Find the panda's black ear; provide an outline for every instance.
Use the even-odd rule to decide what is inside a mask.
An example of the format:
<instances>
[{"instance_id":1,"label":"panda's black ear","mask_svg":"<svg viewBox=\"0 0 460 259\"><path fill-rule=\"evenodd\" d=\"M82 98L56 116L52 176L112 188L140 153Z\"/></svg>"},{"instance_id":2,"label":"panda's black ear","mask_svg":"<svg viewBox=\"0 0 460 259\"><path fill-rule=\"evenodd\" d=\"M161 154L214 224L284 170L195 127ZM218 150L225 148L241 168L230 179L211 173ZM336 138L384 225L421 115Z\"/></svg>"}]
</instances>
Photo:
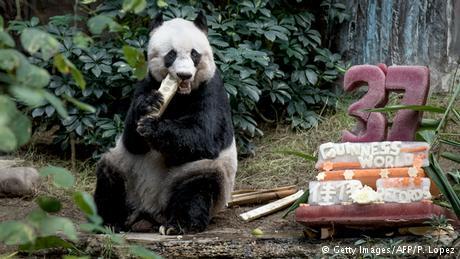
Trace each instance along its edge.
<instances>
[{"instance_id":1,"label":"panda's black ear","mask_svg":"<svg viewBox=\"0 0 460 259\"><path fill-rule=\"evenodd\" d=\"M206 34L208 33L207 20L205 15L203 11L201 10L200 10L197 16L194 21L195 26L196 26Z\"/></svg>"},{"instance_id":2,"label":"panda's black ear","mask_svg":"<svg viewBox=\"0 0 460 259\"><path fill-rule=\"evenodd\" d=\"M150 31L151 31L160 26L163 24L163 14L162 12L158 12L158 13L151 22L150 25L150 29L149 27Z\"/></svg>"}]
</instances>

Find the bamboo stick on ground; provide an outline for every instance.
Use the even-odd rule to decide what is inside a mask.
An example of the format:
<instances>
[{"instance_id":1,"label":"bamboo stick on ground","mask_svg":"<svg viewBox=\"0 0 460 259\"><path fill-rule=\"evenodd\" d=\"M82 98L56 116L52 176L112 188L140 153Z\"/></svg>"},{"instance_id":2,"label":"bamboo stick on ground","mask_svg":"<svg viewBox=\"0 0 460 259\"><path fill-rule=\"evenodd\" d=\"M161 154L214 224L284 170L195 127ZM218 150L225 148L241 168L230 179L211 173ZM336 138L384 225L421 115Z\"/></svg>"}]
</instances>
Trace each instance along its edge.
<instances>
[{"instance_id":1,"label":"bamboo stick on ground","mask_svg":"<svg viewBox=\"0 0 460 259\"><path fill-rule=\"evenodd\" d=\"M244 221L250 221L261 217L267 215L271 214L280 210L287 207L296 201L304 192L303 190L300 190L294 194L291 195L284 198L265 205L250 211L243 213L239 215Z\"/></svg>"},{"instance_id":2,"label":"bamboo stick on ground","mask_svg":"<svg viewBox=\"0 0 460 259\"><path fill-rule=\"evenodd\" d=\"M263 192L261 192L249 193L251 194L234 198L228 203L228 206L240 205L256 203L261 203L276 199L280 199L293 194L298 190L294 188L290 189L282 190L277 191Z\"/></svg>"},{"instance_id":3,"label":"bamboo stick on ground","mask_svg":"<svg viewBox=\"0 0 460 259\"><path fill-rule=\"evenodd\" d=\"M246 196L250 196L256 194L260 194L264 193L280 191L293 189L297 189L296 186L297 185L289 185L291 186L276 187L278 188L268 189L264 189L254 190L251 192L248 191L246 192L232 193L232 199L234 199Z\"/></svg>"},{"instance_id":4,"label":"bamboo stick on ground","mask_svg":"<svg viewBox=\"0 0 460 259\"><path fill-rule=\"evenodd\" d=\"M241 194L252 193L258 191L257 189L239 189L241 190L236 190L232 192L232 196Z\"/></svg>"}]
</instances>

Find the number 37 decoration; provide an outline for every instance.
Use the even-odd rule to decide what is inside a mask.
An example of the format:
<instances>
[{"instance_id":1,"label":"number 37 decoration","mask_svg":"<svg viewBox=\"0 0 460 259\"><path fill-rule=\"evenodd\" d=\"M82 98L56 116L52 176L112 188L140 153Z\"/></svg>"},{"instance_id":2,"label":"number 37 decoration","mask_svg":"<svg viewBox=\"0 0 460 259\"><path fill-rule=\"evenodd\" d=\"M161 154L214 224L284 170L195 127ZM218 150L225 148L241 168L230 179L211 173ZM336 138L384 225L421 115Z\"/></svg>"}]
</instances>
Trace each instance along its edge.
<instances>
[{"instance_id":1,"label":"number 37 decoration","mask_svg":"<svg viewBox=\"0 0 460 259\"><path fill-rule=\"evenodd\" d=\"M384 107L388 101L389 92L404 92L401 104L406 105L425 105L429 89L429 69L424 66L387 66L383 64L378 65L359 65L351 67L346 73L344 77L344 90L350 92L368 84L368 91L360 100L352 104L348 110L348 114L356 118L357 122L354 130L350 131L344 131L342 137L342 142L361 142L382 141L386 140L391 141L409 141L414 140L416 131L420 123L422 113L417 111L409 110L399 110L394 117L392 125L389 130L387 118L384 114L377 112L369 112L365 110L368 109Z\"/></svg>"}]
</instances>

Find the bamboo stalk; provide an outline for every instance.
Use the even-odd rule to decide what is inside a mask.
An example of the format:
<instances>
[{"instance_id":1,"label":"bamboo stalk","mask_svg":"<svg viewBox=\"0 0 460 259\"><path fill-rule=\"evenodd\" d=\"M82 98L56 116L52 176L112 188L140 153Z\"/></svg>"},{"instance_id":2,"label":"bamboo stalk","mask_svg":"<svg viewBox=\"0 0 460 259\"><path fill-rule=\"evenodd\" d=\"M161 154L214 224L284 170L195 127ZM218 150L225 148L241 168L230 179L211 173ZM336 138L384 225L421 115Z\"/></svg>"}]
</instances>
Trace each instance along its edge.
<instances>
[{"instance_id":1,"label":"bamboo stalk","mask_svg":"<svg viewBox=\"0 0 460 259\"><path fill-rule=\"evenodd\" d=\"M278 188L268 189L264 189L254 190L251 192L246 192L242 193L232 194L232 199L240 198L241 197L248 196L256 194L260 194L264 193L280 191L285 190L296 189L296 186L294 185L289 185L291 186L276 187Z\"/></svg>"},{"instance_id":2,"label":"bamboo stalk","mask_svg":"<svg viewBox=\"0 0 460 259\"><path fill-rule=\"evenodd\" d=\"M276 201L270 203L250 211L243 213L239 215L244 221L249 221L271 214L280 210L287 207L296 201L304 192L303 190L300 190L294 194L291 195Z\"/></svg>"},{"instance_id":3,"label":"bamboo stalk","mask_svg":"<svg viewBox=\"0 0 460 259\"><path fill-rule=\"evenodd\" d=\"M245 196L232 199L228 204L228 206L240 205L256 203L261 203L272 200L276 199L280 199L293 194L298 190L294 189L288 189L286 190L274 191L262 193L257 193Z\"/></svg>"},{"instance_id":4,"label":"bamboo stalk","mask_svg":"<svg viewBox=\"0 0 460 259\"><path fill-rule=\"evenodd\" d=\"M248 193L256 192L258 190L254 189L239 189L241 190L236 190L232 192L232 196L235 195L241 194Z\"/></svg>"}]
</instances>

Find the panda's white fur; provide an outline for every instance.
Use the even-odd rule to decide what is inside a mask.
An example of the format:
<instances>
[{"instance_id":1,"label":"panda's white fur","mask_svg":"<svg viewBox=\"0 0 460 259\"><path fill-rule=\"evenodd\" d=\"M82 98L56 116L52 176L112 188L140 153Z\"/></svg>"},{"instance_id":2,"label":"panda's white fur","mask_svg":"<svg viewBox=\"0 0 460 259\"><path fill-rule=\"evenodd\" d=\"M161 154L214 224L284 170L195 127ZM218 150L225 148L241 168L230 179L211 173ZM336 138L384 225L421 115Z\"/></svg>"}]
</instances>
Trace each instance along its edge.
<instances>
[{"instance_id":1,"label":"panda's white fur","mask_svg":"<svg viewBox=\"0 0 460 259\"><path fill-rule=\"evenodd\" d=\"M205 33L196 27L194 23L180 18L176 18L165 22L160 27L153 30L150 34L150 40L148 46L148 57L149 69L156 80L161 81L165 78L168 73L177 78L177 73L187 72L192 74L192 89L196 89L201 83L212 78L216 70L216 66L214 61L212 49ZM176 50L177 54L177 60L170 68L166 68L163 63L163 57L172 49ZM193 48L201 54L201 59L199 64L196 68L189 54Z\"/></svg>"}]
</instances>

